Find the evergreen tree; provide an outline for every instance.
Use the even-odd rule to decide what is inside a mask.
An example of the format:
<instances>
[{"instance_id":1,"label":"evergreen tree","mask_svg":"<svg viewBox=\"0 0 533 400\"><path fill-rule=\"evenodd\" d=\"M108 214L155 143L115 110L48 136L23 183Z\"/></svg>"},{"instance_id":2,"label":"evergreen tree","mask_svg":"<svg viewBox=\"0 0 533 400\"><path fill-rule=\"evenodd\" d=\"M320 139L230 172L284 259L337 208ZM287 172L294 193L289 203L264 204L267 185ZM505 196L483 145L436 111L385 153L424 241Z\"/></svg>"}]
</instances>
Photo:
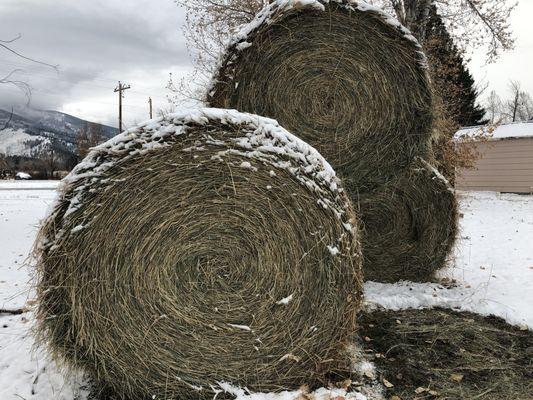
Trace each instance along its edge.
<instances>
[{"instance_id":1,"label":"evergreen tree","mask_svg":"<svg viewBox=\"0 0 533 400\"><path fill-rule=\"evenodd\" d=\"M476 103L478 94L473 77L466 66L465 61L461 52L454 43L434 5L430 10L430 14L427 26L426 39L423 43L428 56L432 76L437 94L443 103L444 111L459 127L484 124L488 121L484 119L485 110Z\"/></svg>"}]
</instances>

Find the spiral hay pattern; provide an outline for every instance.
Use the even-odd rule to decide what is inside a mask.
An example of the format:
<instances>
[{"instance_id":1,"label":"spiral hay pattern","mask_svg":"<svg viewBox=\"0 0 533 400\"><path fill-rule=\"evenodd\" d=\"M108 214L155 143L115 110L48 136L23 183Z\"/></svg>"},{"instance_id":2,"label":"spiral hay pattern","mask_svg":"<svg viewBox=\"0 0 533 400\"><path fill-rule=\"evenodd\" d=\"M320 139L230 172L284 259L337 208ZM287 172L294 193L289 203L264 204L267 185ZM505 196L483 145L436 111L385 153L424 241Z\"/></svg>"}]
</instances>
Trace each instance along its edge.
<instances>
[{"instance_id":1,"label":"spiral hay pattern","mask_svg":"<svg viewBox=\"0 0 533 400\"><path fill-rule=\"evenodd\" d=\"M262 10L254 20L239 33L224 55L207 96L208 103L215 106L234 108L275 118L284 126L319 150L333 166L345 185L354 203L360 203L360 217L366 228L363 246L365 279L386 282L401 280L426 281L443 265L454 242L456 226L456 207L452 192L427 167L414 160L431 156L432 95L425 57L419 45L406 29L382 11L355 0L277 0Z\"/></svg>"},{"instance_id":2,"label":"spiral hay pattern","mask_svg":"<svg viewBox=\"0 0 533 400\"><path fill-rule=\"evenodd\" d=\"M274 118L283 126L316 148L333 166L350 192L372 190L387 182L401 170L408 168L413 157L427 155L432 121L432 97L425 59L419 45L406 29L382 11L357 1L350 0L336 1L322 0L318 1L278 0L263 9L252 23L245 27L226 51L212 85L208 91L207 101L211 106L236 109Z\"/></svg>"},{"instance_id":3,"label":"spiral hay pattern","mask_svg":"<svg viewBox=\"0 0 533 400\"><path fill-rule=\"evenodd\" d=\"M233 111L207 109L155 119L123 134L94 149L63 183L59 200L40 232L39 258L39 332L57 358L88 373L93 380L125 399L198 397L211 399L222 382L263 391L321 385L348 370L344 346L355 330L355 316L361 297L360 255L357 222L349 202L334 173L318 152L277 125L275 121Z\"/></svg>"},{"instance_id":4,"label":"spiral hay pattern","mask_svg":"<svg viewBox=\"0 0 533 400\"><path fill-rule=\"evenodd\" d=\"M432 280L435 272L445 264L455 241L457 226L457 203L453 190L445 179L429 163L417 158L408 171L389 183L370 193L357 197L355 206L363 222L363 232L362 236L365 280L384 282L396 282L402 280L425 282Z\"/></svg>"}]
</instances>

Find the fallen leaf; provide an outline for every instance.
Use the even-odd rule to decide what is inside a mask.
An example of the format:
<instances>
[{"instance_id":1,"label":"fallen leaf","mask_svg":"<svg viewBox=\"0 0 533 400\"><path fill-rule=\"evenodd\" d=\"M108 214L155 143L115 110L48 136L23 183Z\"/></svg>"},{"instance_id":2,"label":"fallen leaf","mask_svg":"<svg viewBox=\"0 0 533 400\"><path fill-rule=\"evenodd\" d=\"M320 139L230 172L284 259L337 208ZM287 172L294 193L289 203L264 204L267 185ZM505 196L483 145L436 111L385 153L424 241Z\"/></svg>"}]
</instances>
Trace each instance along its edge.
<instances>
[{"instance_id":1,"label":"fallen leaf","mask_svg":"<svg viewBox=\"0 0 533 400\"><path fill-rule=\"evenodd\" d=\"M437 396L438 394L438 392L434 390L429 390L429 394L431 394L433 396Z\"/></svg>"},{"instance_id":2,"label":"fallen leaf","mask_svg":"<svg viewBox=\"0 0 533 400\"><path fill-rule=\"evenodd\" d=\"M417 387L419 388L415 389L415 393L419 394L429 391L429 389L422 387Z\"/></svg>"},{"instance_id":3,"label":"fallen leaf","mask_svg":"<svg viewBox=\"0 0 533 400\"><path fill-rule=\"evenodd\" d=\"M384 378L382 378L382 382L385 387L390 388L394 387L394 386L391 382Z\"/></svg>"},{"instance_id":4,"label":"fallen leaf","mask_svg":"<svg viewBox=\"0 0 533 400\"><path fill-rule=\"evenodd\" d=\"M305 394L305 393L309 393L310 389L308 385L302 385L299 389L301 392Z\"/></svg>"},{"instance_id":5,"label":"fallen leaf","mask_svg":"<svg viewBox=\"0 0 533 400\"><path fill-rule=\"evenodd\" d=\"M449 379L454 382L461 382L463 380L464 376L463 374L452 374Z\"/></svg>"},{"instance_id":6,"label":"fallen leaf","mask_svg":"<svg viewBox=\"0 0 533 400\"><path fill-rule=\"evenodd\" d=\"M365 335L364 340L367 342L373 341L372 340L370 337L366 336Z\"/></svg>"},{"instance_id":7,"label":"fallen leaf","mask_svg":"<svg viewBox=\"0 0 533 400\"><path fill-rule=\"evenodd\" d=\"M398 396L393 396L389 399L392 400L403 400Z\"/></svg>"},{"instance_id":8,"label":"fallen leaf","mask_svg":"<svg viewBox=\"0 0 533 400\"><path fill-rule=\"evenodd\" d=\"M352 384L352 380L348 379L347 379L343 381L338 383L337 385L340 389L341 388L345 390L349 390L348 389Z\"/></svg>"},{"instance_id":9,"label":"fallen leaf","mask_svg":"<svg viewBox=\"0 0 533 400\"><path fill-rule=\"evenodd\" d=\"M371 371L365 371L364 374L367 378L373 379L375 378L375 374Z\"/></svg>"}]
</instances>

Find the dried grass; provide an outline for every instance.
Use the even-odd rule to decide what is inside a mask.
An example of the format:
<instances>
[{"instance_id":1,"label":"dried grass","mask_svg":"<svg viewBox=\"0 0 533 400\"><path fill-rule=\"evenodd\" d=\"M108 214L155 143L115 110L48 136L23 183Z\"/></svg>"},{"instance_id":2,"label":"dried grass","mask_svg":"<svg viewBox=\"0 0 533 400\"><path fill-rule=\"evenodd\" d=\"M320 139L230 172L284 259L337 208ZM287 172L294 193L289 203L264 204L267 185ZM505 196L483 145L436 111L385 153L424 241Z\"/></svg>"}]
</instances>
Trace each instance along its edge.
<instances>
[{"instance_id":1,"label":"dried grass","mask_svg":"<svg viewBox=\"0 0 533 400\"><path fill-rule=\"evenodd\" d=\"M252 30L248 37L228 48L207 100L212 105L256 113L277 119L284 126L319 150L333 166L341 178L354 204L358 204L365 231L363 251L365 279L386 282L402 280L428 281L437 269L443 267L454 242L456 229L456 204L453 195L445 184L417 160L431 157L430 145L433 99L423 55L417 43L406 37L404 31L391 25L379 12L346 9L347 2L324 2L326 12L309 9L292 9L281 13L271 4L271 16ZM251 46L243 46L244 40Z\"/></svg>"},{"instance_id":2,"label":"dried grass","mask_svg":"<svg viewBox=\"0 0 533 400\"><path fill-rule=\"evenodd\" d=\"M300 159L258 148L240 148L238 138L267 132L254 126L229 122L223 118L200 124L167 116L158 129L141 128L120 146L104 145L90 153L87 164L77 167L77 179L67 181L54 212L41 229L38 250L38 333L55 357L71 368L84 370L97 387L119 399L176 398L188 397L212 399L217 382L228 382L257 391L294 389L305 383L314 388L350 371L344 347L354 333L356 312L361 299L360 253L355 217L346 197L319 178L322 167L307 163L306 153L296 154ZM182 135L157 136L175 125L184 128ZM336 246L340 253L334 256L327 246ZM292 295L286 305L279 301ZM348 223L353 226L352 234L347 231ZM141 148L155 145L149 152Z\"/></svg>"},{"instance_id":3,"label":"dried grass","mask_svg":"<svg viewBox=\"0 0 533 400\"><path fill-rule=\"evenodd\" d=\"M244 41L252 45L243 49L242 43L236 43L227 50L207 99L210 106L235 109L276 119L287 129L315 147L333 166L350 192L371 190L387 182L403 169L407 169L414 156L426 156L429 150L432 120L432 94L424 57L417 43L405 37L405 33L389 24L381 13L371 11L347 10L342 2L324 2L326 11L298 8L283 12L273 11L273 15L252 31Z\"/></svg>"},{"instance_id":4,"label":"dried grass","mask_svg":"<svg viewBox=\"0 0 533 400\"><path fill-rule=\"evenodd\" d=\"M379 370L382 378L394 385L386 389L386 398L397 396L402 399L435 399L523 400L531 400L533 396L533 332L508 325L501 319L494 317L485 318L478 315L439 309L428 310L378 311L359 314L360 334L367 338L365 342L366 350Z\"/></svg>"},{"instance_id":5,"label":"dried grass","mask_svg":"<svg viewBox=\"0 0 533 400\"><path fill-rule=\"evenodd\" d=\"M418 282L426 282L434 279L434 273L446 263L456 238L458 208L455 195L449 185L428 163L421 159L416 159L408 171L375 191L358 196L354 195L355 206L362 221L363 234L362 236L365 280L391 283L403 280Z\"/></svg>"}]
</instances>

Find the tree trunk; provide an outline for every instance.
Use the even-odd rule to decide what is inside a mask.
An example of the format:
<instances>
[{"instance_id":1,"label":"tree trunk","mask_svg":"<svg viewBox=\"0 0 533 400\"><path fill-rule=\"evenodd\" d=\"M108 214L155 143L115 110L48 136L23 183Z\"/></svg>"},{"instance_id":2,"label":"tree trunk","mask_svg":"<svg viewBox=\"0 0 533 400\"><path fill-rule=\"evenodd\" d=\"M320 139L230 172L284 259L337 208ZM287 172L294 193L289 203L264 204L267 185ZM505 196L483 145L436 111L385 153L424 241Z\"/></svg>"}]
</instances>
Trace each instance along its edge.
<instances>
[{"instance_id":1,"label":"tree trunk","mask_svg":"<svg viewBox=\"0 0 533 400\"><path fill-rule=\"evenodd\" d=\"M422 44L426 38L426 27L429 17L430 8L433 4L435 0L404 0L403 5L403 13L402 11L404 21L401 21L405 26L409 28L414 35ZM396 12L398 12L395 7Z\"/></svg>"}]
</instances>

